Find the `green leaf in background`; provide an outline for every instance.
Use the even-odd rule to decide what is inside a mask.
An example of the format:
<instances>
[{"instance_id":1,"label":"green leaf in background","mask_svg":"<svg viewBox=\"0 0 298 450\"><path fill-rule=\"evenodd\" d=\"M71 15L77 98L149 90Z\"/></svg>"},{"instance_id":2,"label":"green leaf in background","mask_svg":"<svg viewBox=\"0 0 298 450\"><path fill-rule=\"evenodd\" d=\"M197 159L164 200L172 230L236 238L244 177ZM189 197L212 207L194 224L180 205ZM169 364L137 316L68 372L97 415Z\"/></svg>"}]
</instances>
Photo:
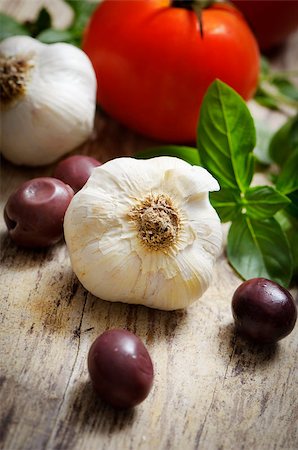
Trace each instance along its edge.
<instances>
[{"instance_id":1,"label":"green leaf in background","mask_svg":"<svg viewBox=\"0 0 298 450\"><path fill-rule=\"evenodd\" d=\"M232 189L223 188L217 192L210 192L210 200L212 205L216 210L220 218L223 223L231 221L237 218L238 215L241 214L242 206L242 202L239 191L232 190Z\"/></svg>"},{"instance_id":2,"label":"green leaf in background","mask_svg":"<svg viewBox=\"0 0 298 450\"><path fill-rule=\"evenodd\" d=\"M298 149L298 113L297 115L289 119L274 135L271 140L269 147L269 154L273 161L275 161L278 165L283 166L283 165L289 157L292 152Z\"/></svg>"},{"instance_id":3,"label":"green leaf in background","mask_svg":"<svg viewBox=\"0 0 298 450\"><path fill-rule=\"evenodd\" d=\"M268 59L262 55L261 54L260 61L260 77L263 78L267 76L270 72L270 65Z\"/></svg>"},{"instance_id":4,"label":"green leaf in background","mask_svg":"<svg viewBox=\"0 0 298 450\"><path fill-rule=\"evenodd\" d=\"M49 28L51 29L45 29L47 30L41 32L37 37L38 40L44 43L49 44L60 42L70 43L71 44L76 45L78 41L74 37L72 32L67 30L59 30L53 29Z\"/></svg>"},{"instance_id":5,"label":"green leaf in background","mask_svg":"<svg viewBox=\"0 0 298 450\"><path fill-rule=\"evenodd\" d=\"M64 0L72 9L74 13L74 19L71 26L82 27L80 28L85 27L85 26L100 0L96 1L80 0L81 1L75 0Z\"/></svg>"},{"instance_id":6,"label":"green leaf in background","mask_svg":"<svg viewBox=\"0 0 298 450\"><path fill-rule=\"evenodd\" d=\"M292 216L298 218L298 190L297 190L293 192L289 194L288 193L288 197L291 201L290 205L287 208L287 212Z\"/></svg>"},{"instance_id":7,"label":"green leaf in background","mask_svg":"<svg viewBox=\"0 0 298 450\"><path fill-rule=\"evenodd\" d=\"M77 46L80 46L81 44L84 30L93 12L97 6L98 2L92 2L84 0L79 1L77 0L64 0L72 9L74 13L74 17L71 25L69 29L73 36L74 41L75 41Z\"/></svg>"},{"instance_id":8,"label":"green leaf in background","mask_svg":"<svg viewBox=\"0 0 298 450\"><path fill-rule=\"evenodd\" d=\"M279 191L284 194L289 194L297 190L298 190L298 147L288 158L283 166L281 171L278 176L276 186Z\"/></svg>"},{"instance_id":9,"label":"green leaf in background","mask_svg":"<svg viewBox=\"0 0 298 450\"><path fill-rule=\"evenodd\" d=\"M13 35L29 35L45 43L66 42L80 47L84 30L91 15L96 7L98 2L92 2L85 0L65 0L73 10L73 20L70 26L64 30L57 30L52 27L52 22L50 14L46 8L42 8L34 21L27 22L22 25L10 16L0 13L0 40Z\"/></svg>"},{"instance_id":10,"label":"green leaf in background","mask_svg":"<svg viewBox=\"0 0 298 450\"><path fill-rule=\"evenodd\" d=\"M294 83L288 78L284 76L282 76L276 75L278 76L273 76L271 81L273 85L277 87L280 93L290 99L295 100L293 101L298 101L298 90Z\"/></svg>"},{"instance_id":11,"label":"green leaf in background","mask_svg":"<svg viewBox=\"0 0 298 450\"><path fill-rule=\"evenodd\" d=\"M282 107L287 106L297 109L298 107L297 91L294 84L284 79L282 83L280 78L279 82L275 82L274 80L267 81L259 85L254 97L254 100L258 102L262 106L263 106L272 110L278 110L283 111Z\"/></svg>"},{"instance_id":12,"label":"green leaf in background","mask_svg":"<svg viewBox=\"0 0 298 450\"><path fill-rule=\"evenodd\" d=\"M51 17L47 9L43 8L39 11L39 13L35 21L29 22L26 23L27 28L31 36L35 38L43 31L49 28L51 28L52 22Z\"/></svg>"},{"instance_id":13,"label":"green leaf in background","mask_svg":"<svg viewBox=\"0 0 298 450\"><path fill-rule=\"evenodd\" d=\"M266 92L267 91L260 86L259 86L255 94L254 99L258 104L269 109L273 110L277 110L279 109L279 105L277 100L270 95L270 94Z\"/></svg>"},{"instance_id":14,"label":"green leaf in background","mask_svg":"<svg viewBox=\"0 0 298 450\"><path fill-rule=\"evenodd\" d=\"M298 280L298 218L295 218L287 213L287 212L283 210L278 212L275 216L276 219L279 223L288 240L292 254L293 260L293 276Z\"/></svg>"},{"instance_id":15,"label":"green leaf in background","mask_svg":"<svg viewBox=\"0 0 298 450\"><path fill-rule=\"evenodd\" d=\"M254 170L254 158L252 152L256 142L256 135L253 120L249 111L243 99L231 88L223 82L217 80L211 84L205 95L201 106L197 137L197 143L202 163L204 167L212 173L222 187L245 191L251 182Z\"/></svg>"},{"instance_id":16,"label":"green leaf in background","mask_svg":"<svg viewBox=\"0 0 298 450\"><path fill-rule=\"evenodd\" d=\"M298 71L277 71L271 69L269 62L265 57L261 57L261 66L258 89L255 94L254 99L261 105L273 110L279 110L283 111L284 106L290 106L291 108L298 109L298 91L296 83L292 80L298 77Z\"/></svg>"},{"instance_id":17,"label":"green leaf in background","mask_svg":"<svg viewBox=\"0 0 298 450\"><path fill-rule=\"evenodd\" d=\"M269 128L265 122L261 120L256 117L253 117L256 130L256 145L253 152L257 160L261 164L268 165L272 163L272 160L269 154L269 144L271 140L273 135L273 131Z\"/></svg>"},{"instance_id":18,"label":"green leaf in background","mask_svg":"<svg viewBox=\"0 0 298 450\"><path fill-rule=\"evenodd\" d=\"M198 151L196 148L185 146L174 146L176 145L168 146L165 145L147 149L147 150L136 153L134 156L139 159L147 159L152 157L163 156L168 156L177 157L193 165L201 165Z\"/></svg>"},{"instance_id":19,"label":"green leaf in background","mask_svg":"<svg viewBox=\"0 0 298 450\"><path fill-rule=\"evenodd\" d=\"M268 186L259 186L250 188L246 191L244 201L245 199L244 207L246 208L242 212L248 216L253 219L260 220L270 218L278 211L288 205L291 201L286 196L281 194L277 190L272 187Z\"/></svg>"},{"instance_id":20,"label":"green leaf in background","mask_svg":"<svg viewBox=\"0 0 298 450\"><path fill-rule=\"evenodd\" d=\"M17 35L28 35L30 34L26 27L17 22L16 20L11 17L6 15L7 14L0 13L0 41L9 37Z\"/></svg>"},{"instance_id":21,"label":"green leaf in background","mask_svg":"<svg viewBox=\"0 0 298 450\"><path fill-rule=\"evenodd\" d=\"M270 279L284 286L288 286L292 277L293 264L291 251L287 239L278 222L273 218L268 219L261 221L253 220L244 215L233 222L228 233L227 250L228 259L236 271L245 279L249 279L255 277L262 277Z\"/></svg>"}]
</instances>

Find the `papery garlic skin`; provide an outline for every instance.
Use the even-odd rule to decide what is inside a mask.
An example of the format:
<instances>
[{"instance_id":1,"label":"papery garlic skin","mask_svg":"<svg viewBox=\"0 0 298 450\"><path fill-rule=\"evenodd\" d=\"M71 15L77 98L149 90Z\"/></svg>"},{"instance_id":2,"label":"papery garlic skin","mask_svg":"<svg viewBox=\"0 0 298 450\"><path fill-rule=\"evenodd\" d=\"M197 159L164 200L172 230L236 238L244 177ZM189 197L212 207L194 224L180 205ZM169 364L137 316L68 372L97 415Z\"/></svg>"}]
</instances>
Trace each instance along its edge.
<instances>
[{"instance_id":1,"label":"papery garlic skin","mask_svg":"<svg viewBox=\"0 0 298 450\"><path fill-rule=\"evenodd\" d=\"M61 43L47 45L27 36L15 36L3 40L0 44L1 69L3 74L3 65L15 60L22 61L26 67L25 82L23 92L8 101L3 96L5 81L1 73L1 83L3 87L1 91L1 150L6 159L16 164L33 166L44 165L51 163L81 144L89 137L93 129L96 103L96 77L90 60L83 51L69 44Z\"/></svg>"},{"instance_id":2,"label":"papery garlic skin","mask_svg":"<svg viewBox=\"0 0 298 450\"><path fill-rule=\"evenodd\" d=\"M105 300L141 304L154 308L169 310L184 308L199 298L205 291L211 282L214 263L221 249L222 235L220 220L216 212L209 202L208 191L220 190L217 181L204 168L191 165L177 158L169 157L159 157L146 160L139 160L131 158L120 158L110 161L95 169L83 189L74 196L66 212L64 223L65 237L73 269L83 286L94 295ZM158 236L154 249L140 234L139 222L135 220L135 212L142 210L138 205L145 199L159 196L169 201L179 217L178 231L172 235L172 242L158 249ZM170 208L152 209L154 215L168 213ZM171 216L172 226L176 226L177 220ZM166 235L171 227L160 231Z\"/></svg>"}]
</instances>

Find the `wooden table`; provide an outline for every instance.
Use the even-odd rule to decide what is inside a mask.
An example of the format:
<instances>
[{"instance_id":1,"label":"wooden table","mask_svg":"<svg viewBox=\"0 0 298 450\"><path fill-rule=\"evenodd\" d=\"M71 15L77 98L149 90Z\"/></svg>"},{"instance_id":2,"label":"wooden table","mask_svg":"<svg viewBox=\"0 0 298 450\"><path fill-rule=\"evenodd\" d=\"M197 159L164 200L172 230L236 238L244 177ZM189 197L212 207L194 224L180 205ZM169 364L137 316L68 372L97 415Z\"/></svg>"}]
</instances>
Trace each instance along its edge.
<instances>
[{"instance_id":1,"label":"wooden table","mask_svg":"<svg viewBox=\"0 0 298 450\"><path fill-rule=\"evenodd\" d=\"M297 422L297 357L298 327L285 339L276 345L264 348L250 345L235 334L230 307L232 294L241 281L228 264L223 251L216 265L213 283L202 299L184 311L164 312L143 307L107 302L98 299L85 291L72 272L66 247L63 242L47 250L37 252L20 249L9 240L1 214L1 290L0 407L1 411L0 444L4 450L84 450L173 449L269 450L274 449L293 450L298 447ZM155 382L149 398L133 410L118 412L103 404L94 394L88 376L86 359L89 348L94 339L105 330L114 327L125 328L139 335L146 344L154 362ZM131 155L135 150L147 148L152 142L131 132L104 115L98 114L96 120L96 136L79 151L105 161L119 155ZM36 176L51 175L53 166L40 169L19 168L3 160L1 165L2 177L2 209L11 192L22 182ZM293 68L298 39L297 33L289 41L282 54L273 61L276 66ZM1 0L0 7L24 18L34 2ZM255 112L265 119L271 128L277 128L285 117L254 107Z\"/></svg>"}]
</instances>

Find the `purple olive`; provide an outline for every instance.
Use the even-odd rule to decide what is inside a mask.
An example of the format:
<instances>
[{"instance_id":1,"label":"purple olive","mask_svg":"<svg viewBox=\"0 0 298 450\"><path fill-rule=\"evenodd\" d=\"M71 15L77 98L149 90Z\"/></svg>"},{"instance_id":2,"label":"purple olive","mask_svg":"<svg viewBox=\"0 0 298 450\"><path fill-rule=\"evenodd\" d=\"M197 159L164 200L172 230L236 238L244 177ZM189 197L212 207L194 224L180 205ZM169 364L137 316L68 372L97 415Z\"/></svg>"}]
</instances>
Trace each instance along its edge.
<instances>
[{"instance_id":1,"label":"purple olive","mask_svg":"<svg viewBox=\"0 0 298 450\"><path fill-rule=\"evenodd\" d=\"M101 164L99 161L92 157L80 155L75 155L67 158L58 163L54 171L53 176L61 180L72 187L75 192L79 191L85 184L90 176L94 168L100 166Z\"/></svg>"},{"instance_id":2,"label":"purple olive","mask_svg":"<svg viewBox=\"0 0 298 450\"><path fill-rule=\"evenodd\" d=\"M116 408L130 408L142 402L148 395L151 389L153 381L153 366L151 358L146 348L140 339L135 335L125 330L117 329L113 329L105 332L96 339L89 350L88 361L88 370L95 390L104 401Z\"/></svg>"},{"instance_id":3,"label":"purple olive","mask_svg":"<svg viewBox=\"0 0 298 450\"><path fill-rule=\"evenodd\" d=\"M32 179L22 184L9 198L6 204L4 212L4 217L11 239L17 244L25 247L36 248L46 247L59 241L63 235L63 221L66 210L74 194L72 188L61 181L54 178L46 177Z\"/></svg>"},{"instance_id":4,"label":"purple olive","mask_svg":"<svg viewBox=\"0 0 298 450\"><path fill-rule=\"evenodd\" d=\"M239 332L248 338L261 343L273 343L287 336L294 328L297 317L297 309L293 298L289 291L278 284L265 278L254 278L244 282L236 289L232 299L232 310L236 328Z\"/></svg>"}]
</instances>

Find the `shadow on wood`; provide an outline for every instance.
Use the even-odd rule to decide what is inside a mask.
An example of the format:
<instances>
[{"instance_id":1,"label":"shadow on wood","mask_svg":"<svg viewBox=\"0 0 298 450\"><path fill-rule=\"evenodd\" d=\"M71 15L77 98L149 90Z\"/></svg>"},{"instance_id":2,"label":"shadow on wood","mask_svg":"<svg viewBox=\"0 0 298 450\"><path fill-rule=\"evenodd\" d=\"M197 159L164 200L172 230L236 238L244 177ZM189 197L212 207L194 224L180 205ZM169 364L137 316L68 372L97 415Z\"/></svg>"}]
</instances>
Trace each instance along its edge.
<instances>
[{"instance_id":1,"label":"shadow on wood","mask_svg":"<svg viewBox=\"0 0 298 450\"><path fill-rule=\"evenodd\" d=\"M220 354L225 356L228 355L229 359L227 368L230 372L230 377L245 375L246 378L248 374L255 375L258 370L263 370L264 367L269 365L274 359L278 357L279 351L279 344L277 343L263 345L254 343L239 335L236 331L233 323L220 326L219 335L219 342L221 349Z\"/></svg>"}]
</instances>

